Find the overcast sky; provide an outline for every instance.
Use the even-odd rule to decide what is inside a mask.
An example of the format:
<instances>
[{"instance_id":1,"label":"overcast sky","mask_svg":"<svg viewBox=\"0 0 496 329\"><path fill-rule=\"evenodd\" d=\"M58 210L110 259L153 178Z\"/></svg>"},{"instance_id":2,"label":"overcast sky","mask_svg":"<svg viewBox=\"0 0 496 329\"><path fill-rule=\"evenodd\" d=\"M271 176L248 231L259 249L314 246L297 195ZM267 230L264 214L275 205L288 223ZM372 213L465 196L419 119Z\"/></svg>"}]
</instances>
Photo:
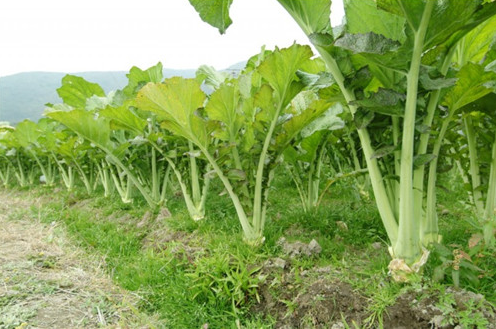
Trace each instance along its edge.
<instances>
[{"instance_id":1,"label":"overcast sky","mask_svg":"<svg viewBox=\"0 0 496 329\"><path fill-rule=\"evenodd\" d=\"M281 47L290 46L294 41L307 44L307 39L293 20L275 0L234 0L231 9L232 25L222 37L217 30L202 21L187 0L77 0L0 0L0 77L26 71L49 71L68 72L129 70L133 65L146 68L160 61L168 68L195 68L205 63L221 69L244 60L260 51L260 47L265 44L270 50L276 45ZM343 14L342 0L334 0L331 20L333 25L340 25Z\"/></svg>"}]
</instances>

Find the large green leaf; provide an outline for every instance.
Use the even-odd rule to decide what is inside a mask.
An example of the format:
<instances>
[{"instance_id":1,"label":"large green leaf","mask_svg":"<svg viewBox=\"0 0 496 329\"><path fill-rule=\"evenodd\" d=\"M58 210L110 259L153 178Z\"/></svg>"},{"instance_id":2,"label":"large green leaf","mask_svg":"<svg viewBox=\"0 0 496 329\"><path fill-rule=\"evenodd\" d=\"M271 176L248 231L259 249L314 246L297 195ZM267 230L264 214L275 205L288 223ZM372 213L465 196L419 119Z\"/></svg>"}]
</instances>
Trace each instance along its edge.
<instances>
[{"instance_id":1,"label":"large green leaf","mask_svg":"<svg viewBox=\"0 0 496 329\"><path fill-rule=\"evenodd\" d=\"M344 3L346 17L347 29L349 33L356 34L365 34L371 32L381 35L388 39L401 42L405 40L405 18L393 14L377 8L376 2L373 0L361 0L357 1L347 0Z\"/></svg>"},{"instance_id":2,"label":"large green leaf","mask_svg":"<svg viewBox=\"0 0 496 329\"><path fill-rule=\"evenodd\" d=\"M107 118L111 120L111 125L112 129L123 129L131 131L134 133L139 135L144 133L144 129L148 123L146 121L130 111L128 103L124 105L120 107L111 107L109 106L99 112L100 115Z\"/></svg>"},{"instance_id":3,"label":"large green leaf","mask_svg":"<svg viewBox=\"0 0 496 329\"><path fill-rule=\"evenodd\" d=\"M481 24L475 28L463 37L462 41L457 44L457 51L454 55L453 61L459 65L463 65L468 61L475 63L477 63L484 59L496 34L496 15Z\"/></svg>"},{"instance_id":4,"label":"large green leaf","mask_svg":"<svg viewBox=\"0 0 496 329\"><path fill-rule=\"evenodd\" d=\"M334 79L330 73L325 71L314 74L306 72L301 71L297 71L297 75L302 83L307 87L307 89L313 90L317 90L329 87L335 83Z\"/></svg>"},{"instance_id":5,"label":"large green leaf","mask_svg":"<svg viewBox=\"0 0 496 329\"><path fill-rule=\"evenodd\" d=\"M315 160L318 149L319 151L319 146L324 143L326 138L326 133L323 130L317 131L311 135L304 138L300 141L297 148L289 146L285 149L283 153L284 157L284 161L294 164L298 161L302 161L307 163L311 163Z\"/></svg>"},{"instance_id":6,"label":"large green leaf","mask_svg":"<svg viewBox=\"0 0 496 329\"><path fill-rule=\"evenodd\" d=\"M62 86L57 90L58 94L65 104L69 105L75 108L81 109L85 109L86 107L87 100L94 95L102 97L105 96L105 92L103 90L98 84L89 82L83 78L72 75L66 75L62 80Z\"/></svg>"},{"instance_id":7,"label":"large green leaf","mask_svg":"<svg viewBox=\"0 0 496 329\"><path fill-rule=\"evenodd\" d=\"M445 0L436 2L429 24L426 36L425 48L428 49L445 42L450 46L456 42L469 31L496 13L496 3L482 0L461 1L459 0ZM377 0L378 7L385 10L406 18L411 28L416 31L418 28L422 14L426 1L414 0Z\"/></svg>"},{"instance_id":8,"label":"large green leaf","mask_svg":"<svg viewBox=\"0 0 496 329\"><path fill-rule=\"evenodd\" d=\"M56 147L57 139L54 130L60 124L49 118L41 118L37 124L37 128L41 135L38 139L40 146L45 150L54 150Z\"/></svg>"},{"instance_id":9,"label":"large green leaf","mask_svg":"<svg viewBox=\"0 0 496 329\"><path fill-rule=\"evenodd\" d=\"M199 14L201 19L205 22L217 28L221 34L224 34L227 28L231 25L232 21L229 15L229 9L231 5L233 0L189 0L191 4Z\"/></svg>"},{"instance_id":10,"label":"large green leaf","mask_svg":"<svg viewBox=\"0 0 496 329\"><path fill-rule=\"evenodd\" d=\"M314 101L318 100L318 97L316 93L309 90L304 90L306 91L303 91L298 94L291 100L289 109L287 109L286 113L292 115L297 115L301 113L309 107Z\"/></svg>"},{"instance_id":11,"label":"large green leaf","mask_svg":"<svg viewBox=\"0 0 496 329\"><path fill-rule=\"evenodd\" d=\"M97 118L90 112L83 110L74 110L69 112L63 111L55 111L45 114L49 117L61 123L71 130L75 132L80 136L100 147L111 151L110 136L111 131L110 129L109 120L102 118Z\"/></svg>"},{"instance_id":12,"label":"large green leaf","mask_svg":"<svg viewBox=\"0 0 496 329\"><path fill-rule=\"evenodd\" d=\"M13 130L8 130L1 127L0 128L0 141L1 141L0 145L4 145L8 148L16 148L20 147L19 143L18 142L14 136Z\"/></svg>"},{"instance_id":13,"label":"large green leaf","mask_svg":"<svg viewBox=\"0 0 496 329\"><path fill-rule=\"evenodd\" d=\"M332 34L331 24L330 20L331 0L277 0L288 12L295 20L306 34L310 35L314 33L327 34Z\"/></svg>"},{"instance_id":14,"label":"large green leaf","mask_svg":"<svg viewBox=\"0 0 496 329\"><path fill-rule=\"evenodd\" d=\"M496 13L496 3L481 5L482 0L467 1L452 0L436 1L428 24L424 46L425 51L422 61L426 64L432 65L469 31ZM407 69L414 43L414 36L419 27L420 21L426 4L426 0L376 0L377 5L380 9L404 18L407 22L405 32L406 38L401 47L395 52L388 52L382 55L378 54L363 53L355 56L362 66L372 63L397 70L406 71ZM362 0L349 0L353 6L359 7ZM379 21L372 20L379 27ZM362 26L357 22L358 26Z\"/></svg>"},{"instance_id":15,"label":"large green leaf","mask_svg":"<svg viewBox=\"0 0 496 329\"><path fill-rule=\"evenodd\" d=\"M496 39L495 37L492 41L486 54L485 53L484 64L488 65L487 64L492 62L496 60Z\"/></svg>"},{"instance_id":16,"label":"large green leaf","mask_svg":"<svg viewBox=\"0 0 496 329\"><path fill-rule=\"evenodd\" d=\"M227 130L230 137L235 137L235 136L241 127L242 119L239 115L238 111L240 99L240 93L236 85L232 83L224 83L211 95L208 104L204 107L209 119L218 121L223 123L225 125L220 129Z\"/></svg>"},{"instance_id":17,"label":"large green leaf","mask_svg":"<svg viewBox=\"0 0 496 329\"><path fill-rule=\"evenodd\" d=\"M125 98L122 93L122 91L110 91L106 96L102 97L94 95L87 99L85 109L89 111L97 111L103 109L109 105L116 106L121 105Z\"/></svg>"},{"instance_id":18,"label":"large green leaf","mask_svg":"<svg viewBox=\"0 0 496 329\"><path fill-rule=\"evenodd\" d=\"M480 98L475 101L468 104L460 110L467 112L473 113L480 112L484 113L490 117L496 122L496 106L495 108L496 100L496 93L492 92Z\"/></svg>"},{"instance_id":19,"label":"large green leaf","mask_svg":"<svg viewBox=\"0 0 496 329\"><path fill-rule=\"evenodd\" d=\"M137 105L143 110L150 111L158 114L166 120L161 124L178 136L182 136L198 144L205 146L208 144L206 126L203 120L195 113L199 108L203 107L206 97L200 86L199 82L194 79L186 79L179 77L174 77L166 80L163 84L150 83L140 90L137 97Z\"/></svg>"},{"instance_id":20,"label":"large green leaf","mask_svg":"<svg viewBox=\"0 0 496 329\"><path fill-rule=\"evenodd\" d=\"M438 2L430 22L426 38L426 49L430 48L443 42L448 47L452 46L473 29L496 14L496 2L487 2L483 0L462 1L456 0L446 0L442 2ZM453 17L457 18L455 21Z\"/></svg>"},{"instance_id":21,"label":"large green leaf","mask_svg":"<svg viewBox=\"0 0 496 329\"><path fill-rule=\"evenodd\" d=\"M398 16L405 17L409 25L413 30L417 30L420 24L420 22L425 5L425 0L376 0L378 8L382 9ZM360 0L354 0L357 1L362 1Z\"/></svg>"},{"instance_id":22,"label":"large green leaf","mask_svg":"<svg viewBox=\"0 0 496 329\"><path fill-rule=\"evenodd\" d=\"M21 146L26 148L32 144L37 143L38 138L42 135L38 128L37 124L29 120L24 120L16 126L16 128L13 133L17 141Z\"/></svg>"},{"instance_id":23,"label":"large green leaf","mask_svg":"<svg viewBox=\"0 0 496 329\"><path fill-rule=\"evenodd\" d=\"M355 34L345 33L335 41L333 47L328 48L329 53L336 59L341 70L347 75L360 68L368 67L372 72L372 66L380 67L382 70L394 72L393 70L406 72L407 70L413 47L413 39L410 35L403 43L372 32L361 34ZM347 66L343 66L342 62L346 63L346 61L350 62ZM349 51L354 52L350 59Z\"/></svg>"},{"instance_id":24,"label":"large green leaf","mask_svg":"<svg viewBox=\"0 0 496 329\"><path fill-rule=\"evenodd\" d=\"M274 90L279 101L283 101L283 97L287 97L286 93L288 92L291 84L296 78L296 71L307 61L309 61L313 54L309 46L303 46L295 44L290 47L282 49L277 49L262 62L258 68L258 71Z\"/></svg>"},{"instance_id":25,"label":"large green leaf","mask_svg":"<svg viewBox=\"0 0 496 329\"><path fill-rule=\"evenodd\" d=\"M447 106L452 112L492 92L494 89L486 87L487 84L496 81L496 73L492 72L486 72L483 66L469 62L461 68L457 75L458 80L455 86L448 91L443 100L443 104Z\"/></svg>"}]
</instances>

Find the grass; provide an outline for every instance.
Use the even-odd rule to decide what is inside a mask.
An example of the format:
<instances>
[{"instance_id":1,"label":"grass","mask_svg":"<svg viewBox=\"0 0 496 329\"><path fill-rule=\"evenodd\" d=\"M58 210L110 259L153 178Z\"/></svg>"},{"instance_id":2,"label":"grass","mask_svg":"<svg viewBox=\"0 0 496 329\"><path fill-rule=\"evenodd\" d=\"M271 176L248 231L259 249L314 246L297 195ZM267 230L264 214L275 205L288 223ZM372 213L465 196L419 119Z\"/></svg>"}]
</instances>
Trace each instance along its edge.
<instances>
[{"instance_id":1,"label":"grass","mask_svg":"<svg viewBox=\"0 0 496 329\"><path fill-rule=\"evenodd\" d=\"M180 196L174 196L166 204L173 218L147 221L143 228L137 225L148 214L144 203L123 204L118 197L104 198L99 196L89 197L81 190L70 192L51 190L51 199L31 208L31 216L47 223L62 222L71 236L89 253L99 255L104 261L106 270L117 284L142 296L140 309L151 314L159 314L164 326L172 328L199 328L207 325L211 328L271 328L277 320L278 315L253 312L260 299L269 298L261 295L260 286L269 286L275 305L284 305L285 309L298 308L295 297L301 287L307 287L316 279L337 280L349 284L369 300L365 322L373 326L380 324L389 307L394 304L399 295L414 288L389 281L386 269L390 259L386 247L387 238L374 202L359 195L351 186L351 182L339 181L331 189L322 206L313 213L304 213L293 185L283 175L276 177L270 196L270 204L263 245L255 248L242 243L242 231L229 198L217 196L222 190L215 180L207 204L206 219L198 222L190 219ZM448 211L441 217L440 226L446 246L465 245L475 230L466 219L471 213L460 201L466 197L460 186L451 184L454 191L441 192L438 200ZM485 259L478 259L478 266L486 275L475 282L463 276L461 286L484 294L489 301L495 301L494 270L496 263L488 250ZM287 259L277 242L282 236L291 241L308 242L314 238L323 249L318 256ZM454 282L446 274L438 284L429 280L445 261L435 253L426 267L419 298L424 294L436 295L445 285ZM265 261L279 257L287 261L286 269L265 270ZM46 195L46 187L29 191L34 199ZM440 181L451 182L452 177L442 175ZM324 273L311 271L327 267L331 269ZM443 269L449 274L449 265ZM23 215L21 211L13 216Z\"/></svg>"},{"instance_id":2,"label":"grass","mask_svg":"<svg viewBox=\"0 0 496 329\"><path fill-rule=\"evenodd\" d=\"M232 285L241 277L251 281L250 272L237 271L235 266L244 266L257 258L256 254L247 246L227 237L227 233L222 231L222 219L218 217L213 221L197 223L191 220L183 211L171 221L171 230L189 233L196 231L204 235L216 224L221 227L216 229L219 233L208 241L208 247L203 246L200 251L190 251L189 247L175 241L171 241L156 250L143 248L144 238L151 235L135 226L140 219L138 216L145 213L144 208L134 207L130 213L116 198L110 202L101 198L91 199L87 203L83 197L77 199L75 195L65 196L71 206L60 207L59 201L32 210L33 214L41 213L40 217L47 223L57 220L63 221L69 233L85 248L92 253L98 253L104 258L106 266L114 281L126 289L137 292L144 297L141 308L151 313L159 313L168 327L177 328L195 328L207 323L212 327L224 327L234 325L239 317L238 308L244 300L243 287L236 287L225 289L226 298L217 300L215 292L211 289L207 289L209 293L198 293L207 282L203 279L219 262L219 254L230 259L231 255L238 258L238 265L228 262L214 273L219 276L230 275ZM123 210L133 215L125 221L118 220ZM170 203L171 211L177 211L177 205ZM219 287L224 283L225 279L215 284ZM101 220L112 215L113 220ZM233 307L233 297L236 301ZM85 207L78 207L82 203ZM233 217L233 224L237 223Z\"/></svg>"}]
</instances>

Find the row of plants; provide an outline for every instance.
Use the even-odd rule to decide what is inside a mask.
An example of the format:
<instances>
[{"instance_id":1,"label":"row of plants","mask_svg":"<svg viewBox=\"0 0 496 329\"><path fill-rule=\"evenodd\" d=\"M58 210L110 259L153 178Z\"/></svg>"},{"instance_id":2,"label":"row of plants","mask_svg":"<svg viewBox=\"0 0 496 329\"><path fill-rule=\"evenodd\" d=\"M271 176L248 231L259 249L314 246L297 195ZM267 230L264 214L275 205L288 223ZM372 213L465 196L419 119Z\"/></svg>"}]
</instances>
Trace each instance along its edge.
<instances>
[{"instance_id":1,"label":"row of plants","mask_svg":"<svg viewBox=\"0 0 496 329\"><path fill-rule=\"evenodd\" d=\"M399 309L404 323L416 323L420 314L425 324L442 311L444 315L436 323L448 323L484 327L494 319L486 311L494 301L494 251L467 247L466 242L475 230L464 219L471 211L456 201L465 197L460 179L455 171L440 175L441 182L453 183L448 191L441 191L439 201L450 213L443 213L440 227L446 247L433 251L425 267L423 280L407 285L399 284L387 278L384 269L389 262L384 242L387 237L373 200L361 198L352 180L340 181L331 186L324 202L313 212L307 213L298 205L299 195L286 171L281 170L276 173L269 197L268 220L264 232L267 238L263 245L255 248L236 238L242 231L236 223L236 213L229 198L216 196L224 188L219 180L212 180L206 207L207 220L195 221L191 219L180 195L171 196L166 205L172 215L163 212L154 220L145 202L122 203L117 193L106 198L99 192L89 197L80 183L73 191L66 191L59 186L45 187L0 189L0 193L28 201L34 205L20 209L12 208L11 219L32 218L52 226L58 223L90 254L104 260L105 268L116 283L142 297L139 310L158 316L157 327L169 326L181 328L200 327L208 323L208 327L274 328L286 323L292 326L327 327L338 320L352 327L392 327ZM280 243L282 237L296 246L314 239L323 248L318 255L291 257ZM423 305L415 311L401 301L413 296ZM364 297L361 310L352 302L358 294ZM465 299L455 302L446 299L454 292ZM452 283L474 292L449 288ZM349 283L356 294L349 295ZM334 300L342 300L336 306L332 306ZM345 287L345 297L338 292ZM301 295L316 297L304 300ZM319 312L325 304L327 312Z\"/></svg>"},{"instance_id":2,"label":"row of plants","mask_svg":"<svg viewBox=\"0 0 496 329\"><path fill-rule=\"evenodd\" d=\"M470 2L422 0L415 1L397 0L344 1L345 21L343 25L333 28L330 21L331 0L298 1L277 0L305 33L325 63L325 69L314 82L320 86L329 83L318 92L321 99L340 101L348 111L349 121L354 123L367 166L377 205L391 244L390 252L393 259L389 267L399 280L406 279L405 274L417 271L427 259L429 246L439 241L436 201L436 180L438 171L443 168L447 153L451 153L467 184L487 244L494 244L495 213L494 198L496 187L492 181L495 144L494 131L490 118L494 116L494 45L496 3L492 1L474 1ZM200 1L190 0L202 19L223 33L232 22L229 15L230 0L203 5Z\"/></svg>"},{"instance_id":3,"label":"row of plants","mask_svg":"<svg viewBox=\"0 0 496 329\"><path fill-rule=\"evenodd\" d=\"M218 178L232 202L247 242L253 244L263 243L269 193L275 171L283 163L294 180L304 208L310 211L322 201L322 192L339 177L354 176L360 186L371 185L380 215L388 235L392 259L389 268L396 280L405 280L426 262L430 246L439 241L436 194L437 174L455 164L465 181L474 210L474 224L480 228L486 245L494 246L496 188L496 141L494 121L496 3L489 1L389 1L385 0L345 1L346 24L331 29L329 0L297 1L278 0L307 35L320 56L316 59L309 46L293 45L285 49L265 50L248 60L246 68L235 77L203 66L194 80L175 77L163 80L161 64L144 71L134 67L128 75L130 83L122 90L105 94L101 87L74 76L65 76L58 91L62 104L48 104L44 118L37 123L25 121L14 127L2 125L0 139L0 178L6 185L14 179L22 186L33 183L40 171L46 184L51 185L59 175L68 189L72 188L77 176L90 194L100 185L107 196L117 190L123 202L130 202L138 193L154 210L165 204L172 179L178 184L191 217L198 220L205 216L205 204L211 178ZM202 19L224 31L230 23L228 8L232 1L203 2L190 0ZM321 181L322 172L333 168L331 180Z\"/></svg>"},{"instance_id":4,"label":"row of plants","mask_svg":"<svg viewBox=\"0 0 496 329\"><path fill-rule=\"evenodd\" d=\"M235 77L205 66L198 70L196 79L172 78L163 80L161 63L146 70L134 68L128 73L129 84L122 90L105 94L101 87L76 76L67 75L57 91L63 104L47 104L45 118L36 123L26 120L13 127L6 125L1 126L2 156L2 180L5 186L14 179L21 186L32 184L42 175L44 183L52 186L59 175L68 190L72 190L79 179L89 195L102 186L105 197L117 191L124 203L130 203L136 195L144 199L154 211L165 205L171 191L170 184L178 184L190 215L195 221L205 217L205 204L211 178L218 177L233 202L247 242L261 243L266 214L268 190L276 168L283 158L291 159L286 164L300 184L302 203L308 204L308 211L317 206L323 165L330 157L325 154L331 139L341 140L349 135L331 136L330 132L344 127L344 121L337 116L343 111L340 104L319 99L315 88L307 86L299 76L315 74L323 69L322 61L311 58L313 54L308 46L294 45L286 49L262 52L249 60L246 68ZM335 166L348 166L344 149L341 156L333 161ZM282 64L294 62L294 66L284 72L280 72Z\"/></svg>"}]
</instances>

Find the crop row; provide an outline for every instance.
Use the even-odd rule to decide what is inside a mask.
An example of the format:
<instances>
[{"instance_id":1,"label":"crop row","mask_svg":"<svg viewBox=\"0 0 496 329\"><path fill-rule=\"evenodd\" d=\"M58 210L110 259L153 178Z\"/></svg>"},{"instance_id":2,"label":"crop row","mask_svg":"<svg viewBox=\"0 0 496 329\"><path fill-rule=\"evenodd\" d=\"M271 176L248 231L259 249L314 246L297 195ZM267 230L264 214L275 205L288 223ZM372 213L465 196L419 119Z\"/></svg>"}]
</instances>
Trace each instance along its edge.
<instances>
[{"instance_id":1,"label":"crop row","mask_svg":"<svg viewBox=\"0 0 496 329\"><path fill-rule=\"evenodd\" d=\"M486 244L494 245L496 186L495 88L496 84L496 3L488 1L416 1L358 0L345 2L346 24L333 30L330 23L330 1L278 0L308 36L320 56L316 58L309 46L293 45L285 49L265 50L249 59L245 68L236 75L216 71L206 66L200 68L195 79L176 77L163 80L161 63L144 71L133 67L128 75L129 84L123 89L106 95L100 86L74 76L65 76L58 91L62 104L48 104L44 118L37 123L25 121L14 127L5 125L0 128L0 178L6 185L14 179L22 186L32 183L40 172L47 184L53 184L59 174L68 190L73 188L77 175L90 194L100 184L107 195L117 190L124 202L130 202L137 191L154 210L165 204L171 177L178 183L191 218L198 220L205 216L205 203L211 179L218 178L232 201L247 243L258 244L263 242L270 187L276 170L284 165L291 174L305 210L310 211L319 205L326 190L336 179L352 176L363 187L370 184L390 242L391 262L389 268L396 280L405 280L425 263L431 245L440 241L436 204L437 174L456 166L467 187L469 198ZM191 0L200 17L224 32L231 22L227 9L232 1L205 3ZM333 176L323 182L322 171L334 168Z\"/></svg>"}]
</instances>

